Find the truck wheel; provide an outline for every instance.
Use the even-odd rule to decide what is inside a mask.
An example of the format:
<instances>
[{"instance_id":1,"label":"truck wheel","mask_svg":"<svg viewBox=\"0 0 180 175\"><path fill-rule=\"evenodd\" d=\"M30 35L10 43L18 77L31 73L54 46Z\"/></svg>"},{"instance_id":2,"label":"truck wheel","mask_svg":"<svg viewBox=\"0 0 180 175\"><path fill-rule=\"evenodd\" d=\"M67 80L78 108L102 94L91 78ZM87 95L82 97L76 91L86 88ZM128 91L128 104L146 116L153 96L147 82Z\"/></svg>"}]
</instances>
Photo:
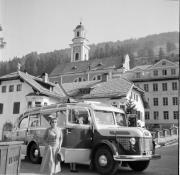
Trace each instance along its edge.
<instances>
[{"instance_id":1,"label":"truck wheel","mask_svg":"<svg viewBox=\"0 0 180 175\"><path fill-rule=\"evenodd\" d=\"M140 161L130 162L128 163L130 168L134 170L135 171L141 171L145 170L148 166L150 161L149 160L147 161Z\"/></svg>"},{"instance_id":2,"label":"truck wheel","mask_svg":"<svg viewBox=\"0 0 180 175\"><path fill-rule=\"evenodd\" d=\"M32 163L36 164L40 163L41 160L40 155L40 149L39 148L36 144L32 144L29 151L29 158Z\"/></svg>"},{"instance_id":3,"label":"truck wheel","mask_svg":"<svg viewBox=\"0 0 180 175\"><path fill-rule=\"evenodd\" d=\"M108 148L104 147L99 148L95 153L94 162L95 169L101 174L106 175L110 175L114 174L117 170L119 163L115 161L114 162L113 156L111 152Z\"/></svg>"}]
</instances>

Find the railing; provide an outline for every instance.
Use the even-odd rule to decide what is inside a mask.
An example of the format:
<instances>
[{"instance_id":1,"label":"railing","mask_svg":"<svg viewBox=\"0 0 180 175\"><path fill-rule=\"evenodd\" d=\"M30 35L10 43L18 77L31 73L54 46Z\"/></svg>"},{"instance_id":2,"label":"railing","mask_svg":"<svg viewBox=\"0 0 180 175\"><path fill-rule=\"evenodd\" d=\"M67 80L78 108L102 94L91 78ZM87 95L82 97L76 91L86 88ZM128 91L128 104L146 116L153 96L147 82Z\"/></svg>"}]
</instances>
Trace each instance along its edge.
<instances>
[{"instance_id":1,"label":"railing","mask_svg":"<svg viewBox=\"0 0 180 175\"><path fill-rule=\"evenodd\" d=\"M156 143L156 144L163 145L164 145L175 142L178 140L178 128L174 127L176 128L166 129L164 129L159 131L151 132L152 136L154 139Z\"/></svg>"}]
</instances>

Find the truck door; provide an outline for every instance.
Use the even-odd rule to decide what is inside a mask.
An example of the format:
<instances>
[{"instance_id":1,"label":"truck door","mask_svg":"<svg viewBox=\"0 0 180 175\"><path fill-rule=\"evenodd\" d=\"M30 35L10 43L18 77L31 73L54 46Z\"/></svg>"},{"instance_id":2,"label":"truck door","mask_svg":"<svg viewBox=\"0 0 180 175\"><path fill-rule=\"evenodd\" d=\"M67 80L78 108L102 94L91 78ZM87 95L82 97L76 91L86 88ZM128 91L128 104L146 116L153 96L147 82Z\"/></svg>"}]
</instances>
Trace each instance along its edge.
<instances>
[{"instance_id":1,"label":"truck door","mask_svg":"<svg viewBox=\"0 0 180 175\"><path fill-rule=\"evenodd\" d=\"M45 128L42 128L41 125L41 117L40 113L36 113L38 114L30 114L29 119L29 125L27 135L28 142L33 141L31 140L36 140L38 144L39 144L43 134L44 134L45 130Z\"/></svg>"},{"instance_id":2,"label":"truck door","mask_svg":"<svg viewBox=\"0 0 180 175\"><path fill-rule=\"evenodd\" d=\"M16 140L22 141L26 142L27 135L27 131L28 127L29 119L28 115L27 115L23 117L19 123L16 131Z\"/></svg>"},{"instance_id":3,"label":"truck door","mask_svg":"<svg viewBox=\"0 0 180 175\"><path fill-rule=\"evenodd\" d=\"M67 148L81 148L86 149L91 148L92 137L92 133L90 125L90 115L88 109L84 108L73 108L68 110L68 114L66 126L65 133L64 137L63 146Z\"/></svg>"}]
</instances>

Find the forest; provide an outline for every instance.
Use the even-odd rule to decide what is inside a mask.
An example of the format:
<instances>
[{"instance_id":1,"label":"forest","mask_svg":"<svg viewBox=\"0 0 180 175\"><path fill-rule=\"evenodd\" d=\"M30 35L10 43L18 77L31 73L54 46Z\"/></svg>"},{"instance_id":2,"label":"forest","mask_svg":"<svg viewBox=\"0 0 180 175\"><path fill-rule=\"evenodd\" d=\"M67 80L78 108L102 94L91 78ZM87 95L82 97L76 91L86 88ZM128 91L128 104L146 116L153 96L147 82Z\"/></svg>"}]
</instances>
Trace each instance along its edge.
<instances>
[{"instance_id":1,"label":"forest","mask_svg":"<svg viewBox=\"0 0 180 175\"><path fill-rule=\"evenodd\" d=\"M122 41L117 40L116 42L110 42L112 41L89 45L90 49L90 59L101 59L109 57L110 59L112 56L118 57L122 62L125 55L128 54L130 58L130 64L131 68L138 65L143 64L152 64L159 60L164 58L169 59L173 61L179 61L179 32L166 32L168 33L163 33L150 35L142 38L134 39L130 39ZM44 53L31 52L21 58L17 57L12 58L8 61L0 61L0 76L13 72L17 71L17 64L20 63L21 65L21 70L29 73L36 76L40 75L45 72L50 74L55 67L59 64L63 64L69 62L70 62L70 47L65 49L55 50L50 52Z\"/></svg>"}]
</instances>

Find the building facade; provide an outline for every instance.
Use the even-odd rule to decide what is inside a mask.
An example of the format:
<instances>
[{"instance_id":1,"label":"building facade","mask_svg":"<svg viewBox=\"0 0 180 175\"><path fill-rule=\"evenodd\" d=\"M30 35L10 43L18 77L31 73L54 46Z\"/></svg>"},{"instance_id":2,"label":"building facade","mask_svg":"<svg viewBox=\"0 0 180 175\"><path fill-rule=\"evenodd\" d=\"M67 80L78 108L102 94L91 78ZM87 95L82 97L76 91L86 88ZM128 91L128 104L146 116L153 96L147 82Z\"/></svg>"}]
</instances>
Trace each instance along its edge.
<instances>
[{"instance_id":1,"label":"building facade","mask_svg":"<svg viewBox=\"0 0 180 175\"><path fill-rule=\"evenodd\" d=\"M178 126L179 116L179 106L178 101L179 101L178 97L179 89L179 62L172 62L166 59L162 59L153 65L147 65L139 66L135 67L129 71L126 72L123 76L124 76L133 82L138 86L143 89L144 89L146 98L149 104L149 109L146 109L145 113L145 117L146 125L151 128L169 128L173 126L174 125Z\"/></svg>"},{"instance_id":2,"label":"building facade","mask_svg":"<svg viewBox=\"0 0 180 175\"><path fill-rule=\"evenodd\" d=\"M54 84L47 81L47 75L46 75L42 78L38 78L30 75L26 73L19 71L0 77L0 120L1 118L0 127L0 139L1 137L1 132L3 128L4 123L9 122L13 124L15 124L17 118L24 112L29 108L39 106L43 106L52 104L57 103L67 98L66 94L59 85Z\"/></svg>"}]
</instances>

